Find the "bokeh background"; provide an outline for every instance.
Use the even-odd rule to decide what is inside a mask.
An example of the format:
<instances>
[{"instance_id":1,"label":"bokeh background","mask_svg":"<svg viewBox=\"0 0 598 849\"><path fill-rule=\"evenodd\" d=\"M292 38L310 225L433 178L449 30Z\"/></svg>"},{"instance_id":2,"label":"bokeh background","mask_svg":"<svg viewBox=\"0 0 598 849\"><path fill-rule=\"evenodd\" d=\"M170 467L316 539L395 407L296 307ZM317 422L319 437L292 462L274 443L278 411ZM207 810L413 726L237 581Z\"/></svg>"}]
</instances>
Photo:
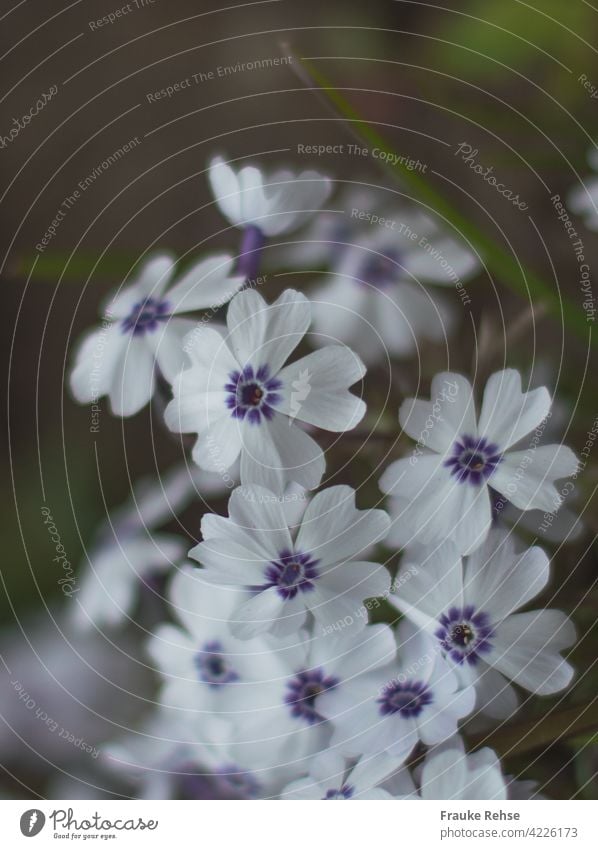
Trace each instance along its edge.
<instances>
[{"instance_id":1,"label":"bokeh background","mask_svg":"<svg viewBox=\"0 0 598 849\"><path fill-rule=\"evenodd\" d=\"M299 144L353 144L355 127L333 111L292 64L218 75L217 68L284 56L307 57L396 150L427 163L426 179L465 216L569 299L582 315L577 262L550 200L588 179L587 153L598 133L598 100L579 77L598 87L598 11L584 0L453 0L449 2L278 0L226 5L188 0L140 0L111 24L89 25L126 4L86 0L73 3L29 0L2 3L0 134L5 135L40 96L55 84L58 93L15 139L1 148L0 254L2 258L1 342L7 377L3 423L7 449L2 473L0 635L0 795L11 796L128 793L116 780L97 776L97 758L50 731L19 695L17 681L40 708L73 735L94 747L115 736L149 707L154 681L141 649L151 612L116 634L95 633L84 639L71 633L59 572L40 510L50 509L69 560L78 569L94 531L111 507L124 501L138 476L158 473L180 458L180 445L160 428L150 409L123 423L103 408L99 433L89 434L90 410L73 403L64 380L77 338L97 320L103 298L155 246L187 258L209 249L236 250L238 238L219 214L208 191L205 168L213 153L258 159L266 166L316 167L339 181L360 181L414 195L375 160L342 154L307 156L296 152ZM576 542L556 550L550 598L573 615L584 638L572 655L581 675L565 699L531 701L523 719L530 722L555 708L544 732L507 747L509 771L540 782L547 796L596 798L598 712L596 655L597 567L596 457L592 457L576 488L586 530ZM597 417L595 331L590 321L577 333L534 294L519 293L485 269L469 285L478 335L467 321L450 349L450 368L484 374L508 364L526 372L532 364L558 396L562 437L579 453ZM404 394L447 364L446 351L431 349L399 365L388 414L393 417ZM518 213L454 154L464 141L530 206L527 214ZM63 202L104 159L135 137L141 143L96 178L71 206L43 254L35 250ZM576 220L591 270L598 267L598 236ZM154 102L147 96L198 73L215 75ZM184 532L197 537L201 512L196 505L179 517ZM268 297L284 286L308 287L310 278L288 274L273 283ZM368 471L369 456L357 454L351 474Z\"/></svg>"}]
</instances>

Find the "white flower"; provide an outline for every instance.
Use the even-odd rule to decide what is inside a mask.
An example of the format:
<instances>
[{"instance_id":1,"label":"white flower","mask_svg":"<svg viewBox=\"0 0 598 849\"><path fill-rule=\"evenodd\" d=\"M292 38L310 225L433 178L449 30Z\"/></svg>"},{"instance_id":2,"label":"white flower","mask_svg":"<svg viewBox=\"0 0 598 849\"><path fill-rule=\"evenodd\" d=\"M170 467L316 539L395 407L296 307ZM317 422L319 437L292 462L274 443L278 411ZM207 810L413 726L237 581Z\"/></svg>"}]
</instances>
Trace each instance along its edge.
<instances>
[{"instance_id":1,"label":"white flower","mask_svg":"<svg viewBox=\"0 0 598 849\"><path fill-rule=\"evenodd\" d=\"M181 463L157 481L142 480L136 485L127 503L115 511L100 527L96 541L88 556L88 564L75 590L77 603L73 610L74 622L83 629L105 625L115 626L124 621L131 612L141 589L148 584L151 591L156 580L160 580L185 553L186 543L184 538L170 534L155 533L155 529L166 523L189 503L196 493L221 495L228 489L220 478Z\"/></svg>"},{"instance_id":2,"label":"white flower","mask_svg":"<svg viewBox=\"0 0 598 849\"><path fill-rule=\"evenodd\" d=\"M166 287L174 274L175 262L170 255L158 254L143 265L135 282L116 294L107 306L103 325L85 337L77 353L75 365L70 376L70 385L75 398L82 403L97 402L102 395L109 395L112 410L116 415L130 416L142 409L153 396L155 379L155 362L166 379L172 381L186 362L182 339L195 326L193 321L178 317L182 313L219 306L227 302L243 285L244 277L232 275L233 259L225 254L198 261L165 293Z\"/></svg>"},{"instance_id":3,"label":"white flower","mask_svg":"<svg viewBox=\"0 0 598 849\"><path fill-rule=\"evenodd\" d=\"M568 198L569 205L572 211L582 216L585 224L590 230L598 231L598 177L594 172L582 182L582 185L576 186L570 191ZM598 151L593 146L588 153L588 161L595 172L598 170Z\"/></svg>"},{"instance_id":4,"label":"white flower","mask_svg":"<svg viewBox=\"0 0 598 849\"><path fill-rule=\"evenodd\" d=\"M324 344L333 341L349 342L367 363L383 359L388 355L404 356L413 353L421 339L444 340L453 327L455 314L444 300L421 284L453 287L472 276L480 266L474 255L453 238L440 233L429 219L414 215L409 219L410 227L398 216L382 219L393 224L392 228L360 222L362 231L352 237L352 244L338 250L338 258L332 270L313 293L314 329Z\"/></svg>"},{"instance_id":5,"label":"white flower","mask_svg":"<svg viewBox=\"0 0 598 849\"><path fill-rule=\"evenodd\" d=\"M237 745L237 729L233 722L211 715L202 717L201 722L193 722L186 718L177 717L176 724L163 708L158 708L140 731L104 747L103 764L120 775L127 777L136 789L138 798L151 799L175 799L192 800L269 798L277 795L285 784L302 770L282 763L279 767L256 765L255 751L245 751ZM271 748L263 745L267 761L276 762Z\"/></svg>"},{"instance_id":6,"label":"white flower","mask_svg":"<svg viewBox=\"0 0 598 849\"><path fill-rule=\"evenodd\" d=\"M507 800L507 785L502 773L499 759L491 749L485 748L466 755L461 737L457 735L445 743L428 752L418 779L419 791L403 770L397 777L393 776L385 784L395 798L433 800Z\"/></svg>"},{"instance_id":7,"label":"white flower","mask_svg":"<svg viewBox=\"0 0 598 849\"><path fill-rule=\"evenodd\" d=\"M387 514L380 510L359 511L355 507L355 492L348 486L335 486L318 493L308 505L296 534L291 534L279 499L272 493L260 487L239 487L229 499L229 519L209 514L203 517L201 528L203 540L188 554L204 565L203 579L218 584L242 588L250 592L250 598L237 608L230 624L233 633L241 639L248 639L266 631L279 635L287 635L297 631L304 623L309 611L324 629L350 617L352 626L358 629L366 624L358 614L364 599L382 595L389 591L390 577L385 568L376 563L359 561L359 554L368 546L386 537L389 522Z\"/></svg>"},{"instance_id":8,"label":"white flower","mask_svg":"<svg viewBox=\"0 0 598 849\"><path fill-rule=\"evenodd\" d=\"M246 762L257 768L296 764L298 772L307 771L304 760L323 747L329 736L329 730L318 712L318 697L329 688L343 686L343 682L387 663L396 654L393 633L386 625L371 626L364 633L311 640L302 630L286 638L263 635L242 642L231 635L228 621L243 594L236 588L206 585L203 570L182 569L173 580L171 600L178 619L186 626L185 630L171 625L162 625L150 641L149 650L167 683L160 697L161 709L175 726L181 718L200 726L211 714L231 722L235 729L235 746Z\"/></svg>"},{"instance_id":9,"label":"white flower","mask_svg":"<svg viewBox=\"0 0 598 849\"><path fill-rule=\"evenodd\" d=\"M365 414L366 404L348 391L348 387L363 377L365 370L359 358L345 346L331 346L303 357L290 365L284 365L307 331L311 316L310 303L299 293L288 289L270 306L255 291L245 290L232 300L228 310L228 339L207 326L190 335L187 346L192 362L191 368L183 372L173 386L174 399L166 408L166 422L172 431L199 434L193 452L194 461L202 468L211 471L225 471L241 454L241 482L259 484L280 493L291 480L310 490L319 485L325 466L324 456L316 442L295 424L296 420L331 431L342 432L355 427ZM298 381L301 385L300 400L295 389Z\"/></svg>"},{"instance_id":10,"label":"white flower","mask_svg":"<svg viewBox=\"0 0 598 849\"><path fill-rule=\"evenodd\" d=\"M310 768L309 775L291 783L280 794L280 799L315 800L371 800L392 799L392 794L378 786L398 765L396 760L384 753L369 758L363 757L354 764L336 752L327 750L315 757Z\"/></svg>"},{"instance_id":11,"label":"white flower","mask_svg":"<svg viewBox=\"0 0 598 849\"><path fill-rule=\"evenodd\" d=\"M399 662L348 681L341 687L327 691L319 697L318 711L332 723L334 731L330 748L336 748L348 756L385 752L401 761L405 761L419 740L428 745L435 745L456 734L458 721L470 714L474 707L475 693L472 688L458 689L458 679L438 650L432 638L424 632L416 630L408 621L403 621L398 628Z\"/></svg>"},{"instance_id":12,"label":"white flower","mask_svg":"<svg viewBox=\"0 0 598 849\"><path fill-rule=\"evenodd\" d=\"M209 179L213 194L222 213L233 226L244 228L256 227L266 236L277 236L297 228L320 208L331 192L331 180L315 171L306 171L296 174L288 170L280 170L267 175L255 166L242 166L237 172L218 155L210 162Z\"/></svg>"},{"instance_id":13,"label":"white flower","mask_svg":"<svg viewBox=\"0 0 598 849\"><path fill-rule=\"evenodd\" d=\"M433 544L452 540L461 553L469 553L484 541L491 526L492 514L490 490L494 490L521 510L538 509L553 513L559 508L562 498L554 485L555 480L572 475L577 471L577 461L572 451L563 445L538 445L542 431L542 423L550 410L551 398L545 387L522 393L520 374L510 368L492 375L487 382L479 421L476 417L471 385L461 374L440 373L432 380L431 401L408 399L400 406L399 417L402 428L419 443L412 456L394 462L387 468L380 481L381 490L397 499L393 507L395 521L388 540L401 547L412 543ZM534 429L526 444L522 439ZM522 443L522 450L512 450L518 443Z\"/></svg>"},{"instance_id":14,"label":"white flower","mask_svg":"<svg viewBox=\"0 0 598 849\"><path fill-rule=\"evenodd\" d=\"M401 582L398 594L389 596L389 600L414 623L428 632L453 668L462 684L475 686L477 693L476 707L499 719L509 716L517 709L517 696L504 677L539 695L553 694L569 685L574 671L559 653L575 641L575 632L571 622L562 611L545 609L521 613L514 612L543 591L549 580L549 560L541 548L534 547L517 554L511 539L505 534L496 530L488 538L485 544L463 561L454 547L446 543L406 567L410 573L409 581Z\"/></svg>"}]
</instances>

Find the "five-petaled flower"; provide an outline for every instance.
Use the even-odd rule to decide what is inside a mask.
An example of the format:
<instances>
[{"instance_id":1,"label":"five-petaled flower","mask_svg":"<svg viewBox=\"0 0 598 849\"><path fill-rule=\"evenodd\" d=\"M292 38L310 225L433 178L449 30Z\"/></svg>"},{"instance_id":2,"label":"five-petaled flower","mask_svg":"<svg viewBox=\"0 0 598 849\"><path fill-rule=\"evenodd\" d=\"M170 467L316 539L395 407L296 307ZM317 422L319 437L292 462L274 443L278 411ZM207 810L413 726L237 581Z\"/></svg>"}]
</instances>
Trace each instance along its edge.
<instances>
[{"instance_id":1,"label":"five-petaled flower","mask_svg":"<svg viewBox=\"0 0 598 849\"><path fill-rule=\"evenodd\" d=\"M293 481L311 490L319 484L325 467L324 455L317 443L294 422L299 421L330 431L341 432L355 427L365 414L365 402L348 391L348 387L363 377L365 370L359 357L344 346L329 346L285 366L286 361L307 332L311 316L310 302L301 294L288 289L270 306L252 289L238 294L230 303L227 316L228 334L226 339L215 330L205 326L191 334L186 345L193 364L173 383L174 399L166 409L166 422L173 432L197 432L198 438L193 451L193 459L203 470L218 471L228 469L241 454L241 481L245 484L256 483L280 493ZM294 387L307 370L310 376L310 390L299 405L296 400Z\"/></svg>"},{"instance_id":2,"label":"five-petaled flower","mask_svg":"<svg viewBox=\"0 0 598 849\"><path fill-rule=\"evenodd\" d=\"M356 510L355 493L349 486L334 486L312 497L296 533L291 533L280 502L268 491L260 487L238 487L229 498L229 519L209 514L203 517L201 528L203 539L189 554L205 567L201 574L207 582L243 588L250 596L236 608L230 622L232 633L245 640L266 631L279 635L289 635L302 627L309 611L322 627L329 626L350 616L355 628L364 627L365 619L357 615L364 599L389 593L390 575L380 564L359 560L360 553L386 536L389 520L383 510Z\"/></svg>"},{"instance_id":3,"label":"five-petaled flower","mask_svg":"<svg viewBox=\"0 0 598 849\"><path fill-rule=\"evenodd\" d=\"M432 552L414 552L409 558L410 581L401 583L400 591L388 598L399 610L437 641L437 647L447 659L463 685L475 686L477 693L476 708L501 719L513 714L517 707L517 695L506 678L539 695L552 694L568 686L573 676L573 668L559 654L575 641L575 630L569 618L559 610L546 609L517 613L518 608L523 607L544 589L549 580L549 559L541 549L535 546L518 554L510 536L499 530L493 530L483 545L463 560L452 544L445 543Z\"/></svg>"},{"instance_id":4,"label":"five-petaled flower","mask_svg":"<svg viewBox=\"0 0 598 849\"><path fill-rule=\"evenodd\" d=\"M77 353L75 364L70 376L71 391L80 403L96 402L102 395L109 395L112 410L116 415L133 416L146 405L154 393L156 361L160 371L167 380L172 381L187 362L182 340L195 324L192 320L178 317L182 314L223 305L242 287L245 278L232 273L233 259L227 255L214 256L194 263L169 290L165 290L174 273L175 263L171 256L161 253L143 265L134 283L119 291L110 299L105 312L106 319L101 327L85 337Z\"/></svg>"},{"instance_id":5,"label":"five-petaled flower","mask_svg":"<svg viewBox=\"0 0 598 849\"><path fill-rule=\"evenodd\" d=\"M400 408L399 419L404 430L420 443L411 457L395 461L385 471L380 482L381 489L392 497L393 527L388 539L401 548L414 543L429 544L452 541L462 553L469 553L482 543L490 530L492 519L491 489L522 510L539 509L554 513L562 502L553 481L575 474L579 465L573 452L564 445L538 445L543 423L550 410L551 398L545 387L523 392L519 372L509 369L493 374L486 383L479 421L476 417L471 385L463 376L451 373L440 373L432 380L431 401L407 399ZM538 432L526 444L522 440L532 431Z\"/></svg>"}]
</instances>

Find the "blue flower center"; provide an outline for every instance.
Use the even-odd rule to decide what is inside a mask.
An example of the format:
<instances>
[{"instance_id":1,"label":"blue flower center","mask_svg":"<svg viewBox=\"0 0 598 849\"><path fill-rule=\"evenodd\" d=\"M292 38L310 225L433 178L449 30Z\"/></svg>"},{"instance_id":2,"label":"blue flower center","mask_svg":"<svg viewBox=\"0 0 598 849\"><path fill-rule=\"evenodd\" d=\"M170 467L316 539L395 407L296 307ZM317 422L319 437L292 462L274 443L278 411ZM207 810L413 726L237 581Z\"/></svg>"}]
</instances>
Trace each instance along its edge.
<instances>
[{"instance_id":1,"label":"blue flower center","mask_svg":"<svg viewBox=\"0 0 598 849\"><path fill-rule=\"evenodd\" d=\"M285 702L290 708L292 717L304 720L310 725L324 720L316 711L316 700L320 694L337 686L339 682L337 678L325 674L324 670L320 668L309 670L303 670L287 682L286 689Z\"/></svg>"},{"instance_id":2,"label":"blue flower center","mask_svg":"<svg viewBox=\"0 0 598 849\"><path fill-rule=\"evenodd\" d=\"M468 482L473 485L478 486L485 482L495 470L502 459L499 447L495 444L490 442L484 437L477 438L467 435L462 435L454 443L451 450L451 454L444 463L445 467L450 468L452 476L456 477L459 482Z\"/></svg>"},{"instance_id":3,"label":"blue flower center","mask_svg":"<svg viewBox=\"0 0 598 849\"><path fill-rule=\"evenodd\" d=\"M468 663L475 666L481 655L491 650L494 633L488 614L482 611L477 612L471 604L461 608L453 607L440 617L439 621L440 627L435 633L442 648L453 661L459 664Z\"/></svg>"},{"instance_id":4,"label":"blue flower center","mask_svg":"<svg viewBox=\"0 0 598 849\"><path fill-rule=\"evenodd\" d=\"M319 561L308 554L285 549L280 552L278 560L270 562L265 571L266 583L259 589L277 588L279 594L286 600L295 598L298 592L308 592L314 589L314 582L318 579L319 575L317 568Z\"/></svg>"},{"instance_id":5,"label":"blue flower center","mask_svg":"<svg viewBox=\"0 0 598 849\"><path fill-rule=\"evenodd\" d=\"M239 680L239 677L230 664L222 645L219 641L214 640L208 642L203 645L196 655L194 661L201 681L212 687L218 687Z\"/></svg>"},{"instance_id":6,"label":"blue flower center","mask_svg":"<svg viewBox=\"0 0 598 849\"><path fill-rule=\"evenodd\" d=\"M263 418L271 420L275 412L274 407L282 401L279 391L282 387L282 382L278 379L270 376L270 370L268 365L262 365L256 370L249 364L241 371L235 371L230 373L224 388L227 394L226 404L234 418L246 419L253 424L260 424Z\"/></svg>"},{"instance_id":7,"label":"blue flower center","mask_svg":"<svg viewBox=\"0 0 598 849\"><path fill-rule=\"evenodd\" d=\"M351 786L346 784L337 789L330 789L326 791L326 795L323 797L323 800L346 800L352 798L354 793L354 788Z\"/></svg>"},{"instance_id":8,"label":"blue flower center","mask_svg":"<svg viewBox=\"0 0 598 849\"><path fill-rule=\"evenodd\" d=\"M380 713L384 716L398 714L403 718L410 718L417 717L425 707L431 704L433 700L432 694L424 682L407 680L405 682L391 681L384 688L382 694L377 700Z\"/></svg>"},{"instance_id":9,"label":"blue flower center","mask_svg":"<svg viewBox=\"0 0 598 849\"><path fill-rule=\"evenodd\" d=\"M168 301L149 297L144 300L137 303L133 306L128 316L121 321L121 328L123 333L131 332L135 335L142 335L156 330L161 322L166 321L170 316L170 311L171 307Z\"/></svg>"}]
</instances>

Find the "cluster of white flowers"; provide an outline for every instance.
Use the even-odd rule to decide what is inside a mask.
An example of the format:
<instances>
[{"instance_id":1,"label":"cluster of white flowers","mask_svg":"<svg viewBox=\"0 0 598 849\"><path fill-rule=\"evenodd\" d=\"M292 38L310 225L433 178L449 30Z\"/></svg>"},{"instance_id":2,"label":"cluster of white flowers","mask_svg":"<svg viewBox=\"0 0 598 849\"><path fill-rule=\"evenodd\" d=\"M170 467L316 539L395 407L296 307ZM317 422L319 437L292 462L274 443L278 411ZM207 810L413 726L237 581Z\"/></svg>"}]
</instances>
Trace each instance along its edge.
<instances>
[{"instance_id":1,"label":"cluster of white flowers","mask_svg":"<svg viewBox=\"0 0 598 849\"><path fill-rule=\"evenodd\" d=\"M389 463L380 478L379 508L358 509L351 485L321 485L326 468L323 431L341 434L364 422L368 384L364 364L410 354L422 339L442 340L458 320L447 290L479 269L473 253L422 216L412 212L409 226L389 210L376 231L372 217L352 213L373 203L354 196L345 212L319 211L331 192L331 181L315 172L265 174L252 165L235 169L217 157L208 176L219 210L243 234L239 255L214 256L195 263L168 289L176 263L163 254L146 261L134 282L110 300L102 327L83 340L71 377L72 393L83 404L108 394L113 412L127 417L142 409L157 388L156 368L172 389L164 420L173 433L197 435L192 454L196 472L183 465L154 486L135 491L134 503L102 530L76 601L80 626L116 626L132 613L139 588L166 574L169 609L149 640L148 652L162 679L157 706L134 733L106 747L104 760L134 782L144 798L496 799L535 794L535 786L507 777L491 749L467 750L467 723L490 725L517 713L518 687L541 696L567 688L574 672L562 654L576 639L571 621L560 611L526 607L548 585L549 557L539 546L525 548L513 532L514 510L556 513L562 500L554 481L577 474L577 458L564 445L539 444L552 401L547 388L523 388L519 372L505 369L490 376L477 414L475 391L464 376L446 371L432 378L430 400L406 399L399 409L400 429L417 443L409 453ZM253 286L268 240L291 232L310 220L305 239L286 250L279 243L271 254L329 271L307 296L290 288L269 302ZM230 491L227 517L203 510L200 541L189 549L182 536L155 532L197 494L222 496ZM368 623L368 612L382 600L399 625ZM228 301L225 323L179 317L179 313L222 310ZM403 554L397 574L385 564L400 549ZM444 297L421 284L444 285ZM312 344L313 351L294 357L296 348Z\"/></svg>"}]
</instances>

